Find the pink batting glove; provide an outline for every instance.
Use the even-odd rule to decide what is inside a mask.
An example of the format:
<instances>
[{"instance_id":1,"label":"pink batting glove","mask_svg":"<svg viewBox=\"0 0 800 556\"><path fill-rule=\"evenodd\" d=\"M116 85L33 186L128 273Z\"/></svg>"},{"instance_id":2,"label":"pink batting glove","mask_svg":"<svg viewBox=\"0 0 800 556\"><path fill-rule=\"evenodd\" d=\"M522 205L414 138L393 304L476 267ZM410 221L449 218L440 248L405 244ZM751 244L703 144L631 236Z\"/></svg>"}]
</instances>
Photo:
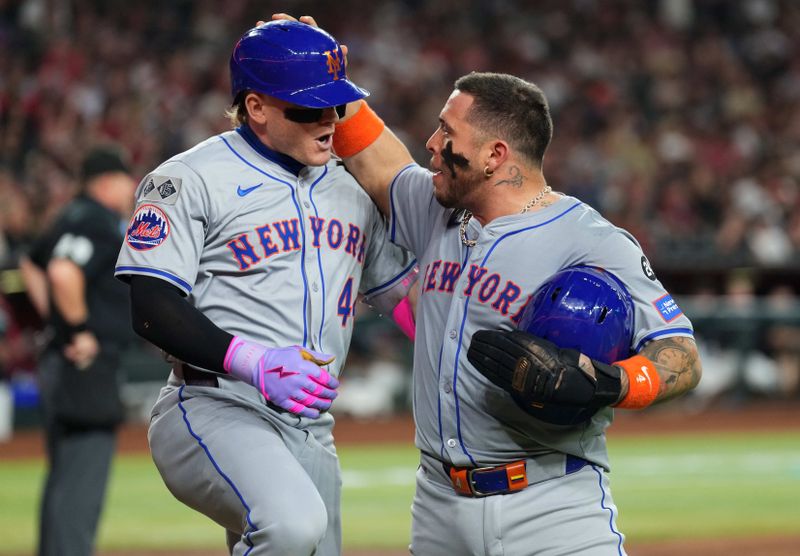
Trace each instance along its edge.
<instances>
[{"instance_id":1,"label":"pink batting glove","mask_svg":"<svg viewBox=\"0 0 800 556\"><path fill-rule=\"evenodd\" d=\"M268 401L292 413L311 418L318 418L321 411L327 411L337 395L336 389L340 382L319 366L328 364L334 360L334 356L306 349L301 346L294 346L282 348L269 348L254 342L235 336L229 345L223 365L228 374L257 388Z\"/></svg>"}]
</instances>

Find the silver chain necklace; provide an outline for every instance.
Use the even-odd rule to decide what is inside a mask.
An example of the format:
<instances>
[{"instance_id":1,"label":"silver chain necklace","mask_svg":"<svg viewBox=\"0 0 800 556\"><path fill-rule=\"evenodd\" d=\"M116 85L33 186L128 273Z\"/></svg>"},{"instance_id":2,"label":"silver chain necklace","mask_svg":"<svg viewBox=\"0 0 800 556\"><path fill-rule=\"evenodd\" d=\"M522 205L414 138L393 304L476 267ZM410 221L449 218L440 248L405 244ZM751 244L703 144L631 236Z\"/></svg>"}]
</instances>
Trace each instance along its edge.
<instances>
[{"instance_id":1,"label":"silver chain necklace","mask_svg":"<svg viewBox=\"0 0 800 556\"><path fill-rule=\"evenodd\" d=\"M478 240L471 240L466 238L466 229L472 217L471 211L465 210L462 219L459 230L461 242L468 247L474 247ZM522 208L519 214L523 214L527 212L553 190L548 184L543 189Z\"/></svg>"}]
</instances>

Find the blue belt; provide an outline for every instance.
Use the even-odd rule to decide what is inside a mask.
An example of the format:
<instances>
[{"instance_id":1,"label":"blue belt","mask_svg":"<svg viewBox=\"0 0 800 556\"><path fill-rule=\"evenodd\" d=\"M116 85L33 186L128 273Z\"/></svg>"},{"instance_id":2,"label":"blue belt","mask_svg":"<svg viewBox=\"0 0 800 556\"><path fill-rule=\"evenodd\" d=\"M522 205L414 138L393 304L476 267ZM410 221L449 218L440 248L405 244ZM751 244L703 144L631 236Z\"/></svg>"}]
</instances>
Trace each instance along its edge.
<instances>
[{"instance_id":1,"label":"blue belt","mask_svg":"<svg viewBox=\"0 0 800 556\"><path fill-rule=\"evenodd\" d=\"M523 489L528 486L526 467L526 460L519 460L514 462L494 467L482 467L478 468L456 467L443 462L444 472L448 475L454 489L458 493L465 496L478 497L515 492ZM576 456L566 455L565 462L565 475L576 472L583 468L589 462Z\"/></svg>"}]
</instances>

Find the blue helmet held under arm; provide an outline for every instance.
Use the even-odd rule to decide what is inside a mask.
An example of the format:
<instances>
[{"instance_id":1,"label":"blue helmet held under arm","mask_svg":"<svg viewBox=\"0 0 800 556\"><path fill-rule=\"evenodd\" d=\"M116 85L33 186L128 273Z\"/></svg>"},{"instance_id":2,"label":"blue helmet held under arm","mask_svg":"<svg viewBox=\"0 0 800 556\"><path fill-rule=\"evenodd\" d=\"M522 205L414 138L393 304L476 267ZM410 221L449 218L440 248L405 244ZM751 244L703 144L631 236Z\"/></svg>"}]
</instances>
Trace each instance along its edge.
<instances>
[{"instance_id":1,"label":"blue helmet held under arm","mask_svg":"<svg viewBox=\"0 0 800 556\"><path fill-rule=\"evenodd\" d=\"M324 108L344 104L366 97L369 93L347 79L344 56L340 45L329 33L301 22L281 20L270 22L250 30L242 36L235 46L230 61L232 95L234 100L242 91L252 91L266 94L297 105L312 108Z\"/></svg>"},{"instance_id":2,"label":"blue helmet held under arm","mask_svg":"<svg viewBox=\"0 0 800 556\"><path fill-rule=\"evenodd\" d=\"M537 290L520 318L518 328L531 334L548 340L563 348L576 349L591 358L607 364L629 357L634 327L634 307L632 299L624 285L616 276L600 268L588 266L574 266L563 269L544 282ZM567 425L574 425L589 419L596 412L581 408L550 405L522 408L539 419L551 423Z\"/></svg>"}]
</instances>

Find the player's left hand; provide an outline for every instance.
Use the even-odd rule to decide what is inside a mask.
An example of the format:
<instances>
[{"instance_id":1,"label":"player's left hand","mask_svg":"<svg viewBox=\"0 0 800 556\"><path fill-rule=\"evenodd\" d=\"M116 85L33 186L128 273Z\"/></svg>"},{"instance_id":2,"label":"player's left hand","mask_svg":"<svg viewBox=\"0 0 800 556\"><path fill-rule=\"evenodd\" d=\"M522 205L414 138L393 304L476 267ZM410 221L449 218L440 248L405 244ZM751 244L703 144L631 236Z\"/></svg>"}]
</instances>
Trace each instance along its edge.
<instances>
[{"instance_id":1,"label":"player's left hand","mask_svg":"<svg viewBox=\"0 0 800 556\"><path fill-rule=\"evenodd\" d=\"M551 342L519 330L507 331L482 330L474 333L467 355L469 360L477 370L498 386L509 392L518 403L524 406L535 404L554 404L590 408L598 408L617 403L621 393L620 368L590 359L576 350L560 348Z\"/></svg>"},{"instance_id":2,"label":"player's left hand","mask_svg":"<svg viewBox=\"0 0 800 556\"><path fill-rule=\"evenodd\" d=\"M230 375L257 388L267 401L289 412L313 419L319 418L321 412L329 410L337 394L338 380L320 366L330 364L334 360L334 356L309 349L298 345L286 347L268 347L234 335L223 363L224 370Z\"/></svg>"}]
</instances>

